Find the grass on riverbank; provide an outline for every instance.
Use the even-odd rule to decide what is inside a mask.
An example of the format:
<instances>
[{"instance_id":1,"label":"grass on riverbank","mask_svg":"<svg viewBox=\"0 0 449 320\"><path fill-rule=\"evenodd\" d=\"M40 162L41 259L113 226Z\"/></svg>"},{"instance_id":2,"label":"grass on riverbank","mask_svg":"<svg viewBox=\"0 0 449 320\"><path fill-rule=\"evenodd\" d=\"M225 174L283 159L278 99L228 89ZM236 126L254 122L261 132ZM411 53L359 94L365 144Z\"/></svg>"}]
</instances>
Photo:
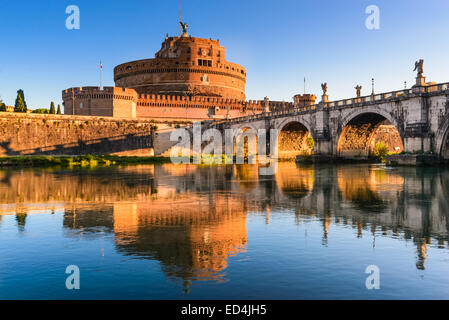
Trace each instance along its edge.
<instances>
[{"instance_id":1,"label":"grass on riverbank","mask_svg":"<svg viewBox=\"0 0 449 320\"><path fill-rule=\"evenodd\" d=\"M156 164L169 162L171 158L161 157L149 157L127 156L99 155L82 155L80 156L18 156L0 157L0 167L47 167L51 166L72 167L85 167L89 168L96 167L104 167L116 165Z\"/></svg>"}]
</instances>

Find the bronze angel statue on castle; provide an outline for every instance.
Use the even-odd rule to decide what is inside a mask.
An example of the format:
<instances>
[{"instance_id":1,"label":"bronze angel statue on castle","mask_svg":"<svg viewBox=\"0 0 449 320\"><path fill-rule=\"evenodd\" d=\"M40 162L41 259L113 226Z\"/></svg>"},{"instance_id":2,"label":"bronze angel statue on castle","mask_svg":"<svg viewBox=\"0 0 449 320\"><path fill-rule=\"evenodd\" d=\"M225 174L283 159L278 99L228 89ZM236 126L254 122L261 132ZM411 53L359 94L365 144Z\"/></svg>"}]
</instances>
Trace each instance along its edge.
<instances>
[{"instance_id":1,"label":"bronze angel statue on castle","mask_svg":"<svg viewBox=\"0 0 449 320\"><path fill-rule=\"evenodd\" d=\"M187 35L188 33L187 31L188 25L187 23L183 23L181 20L180 23L182 31L182 35Z\"/></svg>"}]
</instances>

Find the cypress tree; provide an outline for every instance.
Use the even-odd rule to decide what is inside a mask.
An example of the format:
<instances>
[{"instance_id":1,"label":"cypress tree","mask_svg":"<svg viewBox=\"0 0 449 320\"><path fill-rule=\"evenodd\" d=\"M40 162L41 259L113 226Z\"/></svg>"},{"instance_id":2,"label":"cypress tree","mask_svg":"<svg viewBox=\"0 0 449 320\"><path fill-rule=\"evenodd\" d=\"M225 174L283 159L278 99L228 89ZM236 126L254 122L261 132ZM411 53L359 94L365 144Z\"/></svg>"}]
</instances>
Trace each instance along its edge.
<instances>
[{"instance_id":1,"label":"cypress tree","mask_svg":"<svg viewBox=\"0 0 449 320\"><path fill-rule=\"evenodd\" d=\"M18 93L15 105L14 112L18 112L25 113L27 109L24 101L22 95L21 95Z\"/></svg>"},{"instance_id":2,"label":"cypress tree","mask_svg":"<svg viewBox=\"0 0 449 320\"><path fill-rule=\"evenodd\" d=\"M59 103L57 109L57 114L61 114L61 109Z\"/></svg>"},{"instance_id":3,"label":"cypress tree","mask_svg":"<svg viewBox=\"0 0 449 320\"><path fill-rule=\"evenodd\" d=\"M50 107L49 113L51 114L55 114L55 106L53 101L52 100Z\"/></svg>"},{"instance_id":4,"label":"cypress tree","mask_svg":"<svg viewBox=\"0 0 449 320\"><path fill-rule=\"evenodd\" d=\"M26 112L27 110L27 106L24 95L24 91L21 89L20 88L17 92L17 97L15 103L15 112ZM21 97L21 102L19 102L19 97ZM19 110L21 111L18 111Z\"/></svg>"}]
</instances>

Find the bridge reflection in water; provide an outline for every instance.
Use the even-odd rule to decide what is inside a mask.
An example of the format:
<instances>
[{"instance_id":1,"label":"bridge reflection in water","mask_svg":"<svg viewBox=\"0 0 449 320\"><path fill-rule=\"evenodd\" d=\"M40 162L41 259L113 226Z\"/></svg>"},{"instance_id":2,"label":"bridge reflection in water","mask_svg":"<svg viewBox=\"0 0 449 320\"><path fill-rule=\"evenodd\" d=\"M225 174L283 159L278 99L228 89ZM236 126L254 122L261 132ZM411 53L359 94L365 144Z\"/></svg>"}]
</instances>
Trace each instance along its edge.
<instances>
[{"instance_id":1,"label":"bridge reflection in water","mask_svg":"<svg viewBox=\"0 0 449 320\"><path fill-rule=\"evenodd\" d=\"M377 165L299 166L293 163L280 163L278 172L275 177L259 176L257 165L203 167L184 165L165 165L99 169L90 171L32 170L0 170L0 231L2 215L15 214L19 233L27 230L27 218L30 214L49 211L64 212L63 225L65 237L102 237L105 233L113 235L116 250L122 254L138 258L158 260L168 279L181 280L187 292L192 281L204 280L225 281L229 257L243 254L251 240L247 230L248 218L254 215L265 215L266 223L286 210L294 215L293 223L301 224L306 221L318 221L322 226L322 245L329 245L333 225L349 226L355 230L355 237L372 237L374 247L376 237L396 238L400 241L410 240L416 245L416 268L425 269L428 245L447 249L449 222L449 169L409 168L392 169Z\"/></svg>"}]
</instances>

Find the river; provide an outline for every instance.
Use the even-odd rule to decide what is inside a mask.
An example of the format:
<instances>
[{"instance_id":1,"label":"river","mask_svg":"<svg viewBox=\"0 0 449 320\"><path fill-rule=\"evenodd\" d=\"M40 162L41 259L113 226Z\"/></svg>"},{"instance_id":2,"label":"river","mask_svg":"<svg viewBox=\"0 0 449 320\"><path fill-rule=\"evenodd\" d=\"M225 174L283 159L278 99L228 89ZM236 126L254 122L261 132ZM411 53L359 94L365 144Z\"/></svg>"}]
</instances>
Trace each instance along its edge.
<instances>
[{"instance_id":1,"label":"river","mask_svg":"<svg viewBox=\"0 0 449 320\"><path fill-rule=\"evenodd\" d=\"M383 165L299 165L292 163L281 163L275 176L260 176L257 165L202 166L169 164L88 169L0 169L0 299L400 299L444 299L449 295L449 257L448 240L449 218L449 168L387 167ZM69 265L79 270L79 290L68 290ZM368 289L367 282L372 266L377 268L378 287Z\"/></svg>"}]
</instances>

